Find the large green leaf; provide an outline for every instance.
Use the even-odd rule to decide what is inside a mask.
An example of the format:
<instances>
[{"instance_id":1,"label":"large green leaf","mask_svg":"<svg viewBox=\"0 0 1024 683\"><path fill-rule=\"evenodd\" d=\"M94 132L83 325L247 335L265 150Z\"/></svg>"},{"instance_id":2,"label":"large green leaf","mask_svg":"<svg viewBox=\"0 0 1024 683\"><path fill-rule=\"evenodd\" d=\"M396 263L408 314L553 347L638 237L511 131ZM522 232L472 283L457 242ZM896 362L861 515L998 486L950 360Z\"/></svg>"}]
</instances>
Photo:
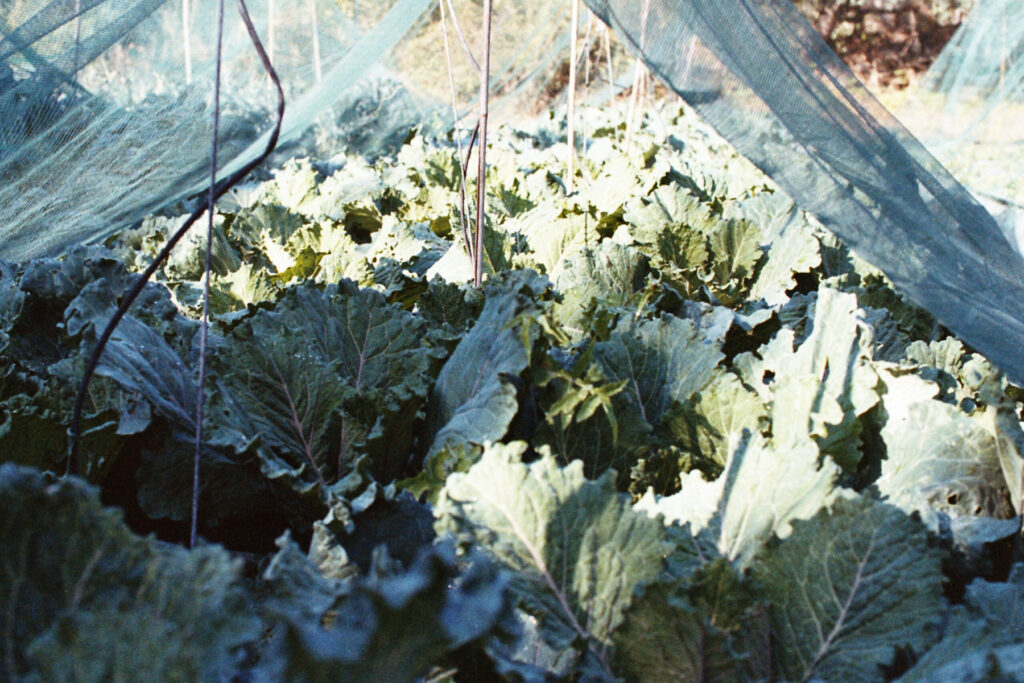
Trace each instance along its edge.
<instances>
[{"instance_id":1,"label":"large green leaf","mask_svg":"<svg viewBox=\"0 0 1024 683\"><path fill-rule=\"evenodd\" d=\"M600 238L588 216L572 213L564 215L561 206L552 203L542 205L535 209L510 219L503 224L503 228L514 238L524 240L530 256L545 273L553 273L562 259L580 249L596 243Z\"/></svg>"},{"instance_id":2,"label":"large green leaf","mask_svg":"<svg viewBox=\"0 0 1024 683\"><path fill-rule=\"evenodd\" d=\"M732 373L721 373L696 394L692 402L692 407L674 412L668 419L667 427L673 438L680 446L700 457L704 463L719 468L723 466L729 454L735 450L745 431L755 434L763 431L768 423L767 409L759 395L747 387Z\"/></svg>"},{"instance_id":3,"label":"large green leaf","mask_svg":"<svg viewBox=\"0 0 1024 683\"><path fill-rule=\"evenodd\" d=\"M822 263L820 245L802 211L790 200L774 195L761 195L764 209L757 217L749 216L766 234L769 245L766 258L750 290L750 297L763 299L770 305L780 305L788 300L788 292L797 286L793 275L811 272Z\"/></svg>"},{"instance_id":4,"label":"large green leaf","mask_svg":"<svg viewBox=\"0 0 1024 683\"><path fill-rule=\"evenodd\" d=\"M944 609L940 552L928 544L925 528L897 508L865 498L839 498L831 510L823 510L811 520L793 523L793 533L784 541L765 550L752 570L754 578L763 585L766 599L770 604L778 675L788 680L886 680L882 668L892 663L900 647L923 651L935 640Z\"/></svg>"},{"instance_id":5,"label":"large green leaf","mask_svg":"<svg viewBox=\"0 0 1024 683\"><path fill-rule=\"evenodd\" d=\"M634 319L623 320L612 332L609 340L595 344L594 355L604 375L612 380L627 381L627 388L616 396L616 402L638 412L646 423L657 426L670 409L687 401L710 380L714 369L724 357L717 345L707 340L692 322L666 315L658 319L638 321Z\"/></svg>"},{"instance_id":6,"label":"large green leaf","mask_svg":"<svg viewBox=\"0 0 1024 683\"><path fill-rule=\"evenodd\" d=\"M821 286L814 301L812 329L806 339L795 349L796 333L784 327L768 345L759 349L758 356L743 354L734 361L746 385L758 391L764 400L771 402L772 431L774 440L781 445L811 435L823 453L830 456L847 471L853 471L861 459L860 417L878 403L878 377L870 362L871 331L864 322L855 295Z\"/></svg>"},{"instance_id":7,"label":"large green leaf","mask_svg":"<svg viewBox=\"0 0 1024 683\"><path fill-rule=\"evenodd\" d=\"M329 430L344 401L353 393L321 359L298 340L281 330L276 336L262 334L245 344L237 343L218 357L224 373L225 386L234 405L229 420L243 433L259 434L259 448L264 472L273 479L284 475L296 489L303 492L318 484L324 490L329 482L343 475L346 463L339 446L329 435Z\"/></svg>"},{"instance_id":8,"label":"large green leaf","mask_svg":"<svg viewBox=\"0 0 1024 683\"><path fill-rule=\"evenodd\" d=\"M781 448L756 436L743 443L732 453L722 476L725 482L720 509L721 534L719 543L722 553L742 566L747 566L761 545L773 535L786 537L794 520L809 518L829 502L838 473L836 466L828 461L819 464L818 452L810 440L788 444Z\"/></svg>"},{"instance_id":9,"label":"large green leaf","mask_svg":"<svg viewBox=\"0 0 1024 683\"><path fill-rule=\"evenodd\" d=\"M746 435L730 454L723 473L718 479L708 482L695 472L683 477L680 492L667 497L646 497L640 506L649 514L663 514L667 520L681 524L690 524L695 533L706 528L715 540L719 553L743 568L749 567L759 549L775 535L783 538L789 535L793 521L812 517L833 498L838 468L828 460L819 464L819 453L809 438L779 447L759 435Z\"/></svg>"},{"instance_id":10,"label":"large green leaf","mask_svg":"<svg viewBox=\"0 0 1024 683\"><path fill-rule=\"evenodd\" d=\"M517 277L505 281L505 287L491 286L482 313L445 363L431 392L428 410L428 428L433 440L427 455L428 460L453 444L478 446L486 441L501 439L518 410L517 391L514 382L529 364L531 350L514 322L517 317L536 308L535 296L539 281L531 283L530 277Z\"/></svg>"},{"instance_id":11,"label":"large green leaf","mask_svg":"<svg viewBox=\"0 0 1024 683\"><path fill-rule=\"evenodd\" d=\"M712 257L712 266L716 284L723 289L735 282L737 286L741 286L754 276L757 267L763 255L760 245L761 233L757 226L745 220L728 219L711 235L709 240Z\"/></svg>"},{"instance_id":12,"label":"large green leaf","mask_svg":"<svg viewBox=\"0 0 1024 683\"><path fill-rule=\"evenodd\" d=\"M178 352L155 330L129 315L124 317L112 336L96 369L96 375L110 379L126 389L144 397L157 411L183 432L194 432L196 421L197 385L192 372L185 364Z\"/></svg>"},{"instance_id":13,"label":"large green leaf","mask_svg":"<svg viewBox=\"0 0 1024 683\"><path fill-rule=\"evenodd\" d=\"M926 400L905 405L898 405L898 395L887 395L883 398L890 418L881 432L886 444L887 458L882 463L881 477L877 483L879 490L894 504L908 511L943 511L953 515L976 515L1006 518L1016 514L1000 461L1000 443L997 431L987 429L980 419L966 415L956 406L935 400Z\"/></svg>"},{"instance_id":14,"label":"large green leaf","mask_svg":"<svg viewBox=\"0 0 1024 683\"><path fill-rule=\"evenodd\" d=\"M604 241L595 247L588 247L574 252L564 260L556 271L555 283L563 298L555 308L556 315L567 331L576 338L585 335L587 313L596 303L609 307L638 308L643 301L643 294L650 271L649 259L638 250L609 241Z\"/></svg>"},{"instance_id":15,"label":"large green leaf","mask_svg":"<svg viewBox=\"0 0 1024 683\"><path fill-rule=\"evenodd\" d=\"M6 656L0 659L0 677L46 681L173 680L211 680L238 674L241 648L257 641L261 624L252 612L240 578L241 564L216 547L188 551L132 535L117 512L101 507L97 491L73 479L62 480L11 465L0 465L0 493L6 509L0 524L0 580L6 589L0 593L0 625Z\"/></svg>"},{"instance_id":16,"label":"large green leaf","mask_svg":"<svg viewBox=\"0 0 1024 683\"><path fill-rule=\"evenodd\" d=\"M739 573L725 560L709 561L707 566L696 570L683 581L663 581L644 588L626 611L624 625L615 633L616 653L616 671L632 681L654 682L727 681L767 679L771 674L770 636L766 611L760 604L754 587L741 580Z\"/></svg>"},{"instance_id":17,"label":"large green leaf","mask_svg":"<svg viewBox=\"0 0 1024 683\"><path fill-rule=\"evenodd\" d=\"M225 389L242 413L232 410L232 419L243 434L259 433L264 464L293 479L300 490L318 483L322 486L344 475L360 456L369 455L373 474L385 482L400 476L412 453L415 420L427 394L432 361L444 351L423 344L426 323L387 301L382 294L347 281L321 289L311 286L293 287L274 309L259 312L230 338L230 342L217 358Z\"/></svg>"},{"instance_id":18,"label":"large green leaf","mask_svg":"<svg viewBox=\"0 0 1024 683\"><path fill-rule=\"evenodd\" d=\"M661 523L631 509L627 499L615 492L610 474L595 482L585 479L580 461L560 469L550 454L527 466L520 461L527 445L520 443L487 445L481 460L466 473L451 475L436 507L437 533L450 533L483 546L516 573L512 588L521 606L540 620L547 640L569 648L574 639L580 639L594 649L610 643L613 631L622 623L624 609L630 604L634 588L658 576L669 549Z\"/></svg>"}]
</instances>

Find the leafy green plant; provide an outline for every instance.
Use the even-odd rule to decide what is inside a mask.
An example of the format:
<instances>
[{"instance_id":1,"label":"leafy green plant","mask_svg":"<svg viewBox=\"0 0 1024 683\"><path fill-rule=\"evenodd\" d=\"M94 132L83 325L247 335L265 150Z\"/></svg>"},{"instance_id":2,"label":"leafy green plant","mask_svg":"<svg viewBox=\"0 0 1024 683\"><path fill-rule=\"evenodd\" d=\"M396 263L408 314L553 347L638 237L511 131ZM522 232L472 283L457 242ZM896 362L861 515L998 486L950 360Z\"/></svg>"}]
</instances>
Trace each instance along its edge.
<instances>
[{"instance_id":1,"label":"leafy green plant","mask_svg":"<svg viewBox=\"0 0 1024 683\"><path fill-rule=\"evenodd\" d=\"M480 287L452 222L460 174L448 150L415 135L396 157L322 172L305 160L289 164L265 182L238 188L214 221L214 265L200 531L212 544L188 551L134 532L184 543L191 502L196 347L201 244L182 243L110 343L83 410L82 473L96 488L62 473L72 386L131 272L146 268L177 219L153 218L102 247L0 268L0 493L7 502L0 532L2 675L34 680L115 678L124 671L168 678L543 680L887 680L1015 676L1024 639L1013 629L1021 572L1016 550L1024 471L1021 390L897 293L884 275L861 262L683 110L666 109L632 134L644 157L624 161L616 135L596 135L581 164L576 195L567 196L557 181L566 163L552 131L498 128L489 149L487 257L500 266ZM587 112L615 131L623 112Z\"/></svg>"}]
</instances>

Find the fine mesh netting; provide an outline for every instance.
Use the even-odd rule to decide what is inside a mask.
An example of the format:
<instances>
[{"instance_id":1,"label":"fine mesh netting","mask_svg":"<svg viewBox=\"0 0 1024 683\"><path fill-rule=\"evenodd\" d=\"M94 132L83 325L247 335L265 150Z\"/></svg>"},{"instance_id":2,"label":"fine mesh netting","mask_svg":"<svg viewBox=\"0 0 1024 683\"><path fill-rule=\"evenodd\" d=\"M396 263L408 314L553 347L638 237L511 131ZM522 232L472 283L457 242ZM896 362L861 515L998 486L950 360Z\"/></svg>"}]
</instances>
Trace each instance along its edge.
<instances>
[{"instance_id":1,"label":"fine mesh netting","mask_svg":"<svg viewBox=\"0 0 1024 683\"><path fill-rule=\"evenodd\" d=\"M204 184L209 152L217 3L193 0L12 0L0 4L0 258L19 259L54 253L70 245L107 235L174 201L198 192ZM282 154L303 153L325 158L337 153L381 154L398 148L411 126L451 125L450 92L443 50L430 63L414 58L426 42L440 44L436 0L404 0L368 3L351 0L251 0L247 4L284 87L288 105L281 135ZM222 176L242 166L261 152L272 124L276 96L233 6L229 2L224 35L220 152ZM548 4L532 10L509 3L495 11L492 56L494 81L509 98L530 98L532 86L565 39L567 19ZM460 42L452 35L457 107L464 112L476 91L477 78ZM479 53L480 5L469 0L451 2L469 48Z\"/></svg>"},{"instance_id":2,"label":"fine mesh netting","mask_svg":"<svg viewBox=\"0 0 1024 683\"><path fill-rule=\"evenodd\" d=\"M1007 370L1023 367L1018 340L1024 338L1024 268L992 218L917 139L869 94L788 0L585 0L592 11L611 26L652 72L793 197L858 252L886 272L901 290ZM217 3L180 0L11 0L0 5L0 258L23 259L102 237L203 188L208 161ZM353 0L252 0L250 10L282 79L288 103L281 139L285 155L387 154L398 146L411 126L442 132L451 127L450 89L454 90L461 138L473 128L477 73L461 42L480 55L481 5L471 0L446 4L460 23L448 23L455 84L449 85L437 0L398 0L372 3ZM914 105L927 108L913 129L951 166L966 140L984 140L982 129L1005 151L1011 123L1001 107L1020 105L1021 3L1000 0L979 4L928 77ZM557 3L496 3L492 44L493 110L513 117L536 113L546 84L568 41L567 11ZM225 175L256 157L272 122L274 93L229 2L224 48L220 170ZM1001 177L1021 177L1012 155ZM955 135L935 125L948 119L961 124ZM971 189L986 185L982 177L968 179Z\"/></svg>"},{"instance_id":3,"label":"fine mesh netting","mask_svg":"<svg viewBox=\"0 0 1024 683\"><path fill-rule=\"evenodd\" d=\"M885 272L899 288L1020 381L1024 358L1019 340L1024 339L1024 266L991 217L909 132L872 97L790 2L775 0L690 0L684 3L653 0L586 0L589 7L613 27L664 83L690 104L713 127L852 248Z\"/></svg>"},{"instance_id":4,"label":"fine mesh netting","mask_svg":"<svg viewBox=\"0 0 1024 683\"><path fill-rule=\"evenodd\" d=\"M932 66L919 86L908 93L896 110L897 116L932 150L948 169L977 195L1024 205L1024 163L1021 158L1024 147L1024 4L1016 0L989 0L975 4L964 22Z\"/></svg>"},{"instance_id":5,"label":"fine mesh netting","mask_svg":"<svg viewBox=\"0 0 1024 683\"><path fill-rule=\"evenodd\" d=\"M973 107L976 115L967 119L966 126L973 127L980 125L984 119L1005 103L1024 103L1024 5L1016 0L988 0L977 5L928 72L924 87L945 97L946 107Z\"/></svg>"}]
</instances>

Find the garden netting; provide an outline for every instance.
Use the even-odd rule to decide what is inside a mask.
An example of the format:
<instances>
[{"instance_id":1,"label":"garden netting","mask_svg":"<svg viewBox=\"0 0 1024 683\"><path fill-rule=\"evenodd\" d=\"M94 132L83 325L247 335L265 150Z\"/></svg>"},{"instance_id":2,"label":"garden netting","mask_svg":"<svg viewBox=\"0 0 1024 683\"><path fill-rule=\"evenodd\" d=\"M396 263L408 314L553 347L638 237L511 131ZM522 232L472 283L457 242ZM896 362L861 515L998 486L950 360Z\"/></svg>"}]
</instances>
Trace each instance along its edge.
<instances>
[{"instance_id":1,"label":"garden netting","mask_svg":"<svg viewBox=\"0 0 1024 683\"><path fill-rule=\"evenodd\" d=\"M990 0L977 5L929 70L923 85L924 89L942 96L944 109L954 114L962 130L953 139L977 138L993 118L998 118L1002 112L1024 104L1024 4L1013 0ZM1024 143L1024 130L1019 115L996 122L1014 144Z\"/></svg>"},{"instance_id":2,"label":"garden netting","mask_svg":"<svg viewBox=\"0 0 1024 683\"><path fill-rule=\"evenodd\" d=\"M692 0L685 2L586 0L589 7L620 34L643 59L648 67L730 142L855 251L885 272L902 292L934 314L945 325L984 352L1018 382L1024 379L1024 265L993 219L948 171L869 93L790 2L774 0Z\"/></svg>"},{"instance_id":3,"label":"garden netting","mask_svg":"<svg viewBox=\"0 0 1024 683\"><path fill-rule=\"evenodd\" d=\"M17 259L53 254L70 245L108 235L177 200L195 194L205 182L210 152L212 91L218 3L191 0L12 0L0 6L0 258ZM326 157L344 152L377 155L398 149L411 127L451 126L449 84L435 1L251 0L246 4L284 86L287 104L280 145L281 154ZM273 122L276 94L254 51L233 2L227 2L225 19L220 154L224 176L259 155ZM530 85L568 39L567 17L548 4L531 8L506 3L495 10L491 71L507 102L531 98ZM461 112L476 93L476 76L455 31L451 36L457 106ZM462 34L469 48L479 53L480 6L470 0L450 3L463 23ZM424 45L432 45L436 60L423 62Z\"/></svg>"},{"instance_id":4,"label":"garden netting","mask_svg":"<svg viewBox=\"0 0 1024 683\"><path fill-rule=\"evenodd\" d=\"M966 18L919 84L892 103L897 116L971 192L986 202L986 207L994 211L1019 246L1024 240L1024 163L1020 160L1024 145L1024 4L1013 0L991 0L975 4Z\"/></svg>"},{"instance_id":5,"label":"garden netting","mask_svg":"<svg viewBox=\"0 0 1024 683\"><path fill-rule=\"evenodd\" d=\"M612 27L649 69L791 196L857 252L883 270L903 292L1021 381L1024 377L1020 340L1024 338L1024 266L990 215L897 120L869 94L788 0L586 0L587 7ZM69 245L101 238L201 189L208 165L217 3L186 0L11 0L0 7L0 258L19 259L55 253ZM254 0L248 5L284 84L288 103L282 138L283 154L327 157L337 153L385 154L414 126L443 130L451 125L448 75L438 29L440 7L430 0L367 3L354 0ZM1009 0L982 4L929 76L948 101L984 97L979 114L989 112L991 99L1019 100L1021 22L1004 22L1007 13L1020 11ZM567 43L566 11L555 3L496 3L492 61L496 96L513 111L534 114L542 73ZM272 124L273 92L232 6L228 3L223 65L222 173L229 173L257 155ZM456 109L467 112L475 92L475 72L453 31ZM468 0L454 3L470 48L479 54L480 4ZM981 80L966 65L988 70L992 78ZM993 45L1012 46L993 57ZM436 60L422 60L431 44Z\"/></svg>"}]
</instances>

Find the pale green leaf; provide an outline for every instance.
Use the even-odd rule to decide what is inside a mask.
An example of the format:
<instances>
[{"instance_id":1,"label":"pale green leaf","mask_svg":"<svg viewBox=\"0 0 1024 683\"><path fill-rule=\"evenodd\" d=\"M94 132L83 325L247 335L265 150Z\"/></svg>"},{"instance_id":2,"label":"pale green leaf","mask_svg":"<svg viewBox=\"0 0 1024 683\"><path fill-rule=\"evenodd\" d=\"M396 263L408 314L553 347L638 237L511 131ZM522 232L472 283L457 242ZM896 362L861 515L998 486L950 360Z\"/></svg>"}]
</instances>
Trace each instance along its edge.
<instances>
[{"instance_id":1,"label":"pale green leaf","mask_svg":"<svg viewBox=\"0 0 1024 683\"><path fill-rule=\"evenodd\" d=\"M608 341L595 344L594 356L604 376L615 381L627 381L627 387L613 398L613 402L637 411L647 423L657 426L670 409L687 401L709 381L715 368L724 357L717 345L707 340L692 322L668 315L655 320L637 321L633 319L624 320L614 329Z\"/></svg>"},{"instance_id":2,"label":"pale green leaf","mask_svg":"<svg viewBox=\"0 0 1024 683\"><path fill-rule=\"evenodd\" d=\"M824 510L808 521L793 523L793 532L785 541L766 549L752 569L754 578L762 584L771 612L777 674L787 680L834 680L885 681L883 667L892 663L899 647L923 651L935 640L945 606L942 590L941 554L928 544L925 528L897 508L865 498L840 497L831 510Z\"/></svg>"},{"instance_id":3,"label":"pale green leaf","mask_svg":"<svg viewBox=\"0 0 1024 683\"><path fill-rule=\"evenodd\" d=\"M995 433L986 428L979 420L965 414L956 406L934 400L912 403L904 409L893 407L889 419L881 433L887 448L887 457L882 463L882 474L876 486L894 504L908 511L928 508L953 514L979 515L993 517L1009 517L1015 513L1002 469L999 451L1003 446ZM896 399L887 395L884 400L887 411Z\"/></svg>"},{"instance_id":4,"label":"pale green leaf","mask_svg":"<svg viewBox=\"0 0 1024 683\"><path fill-rule=\"evenodd\" d=\"M560 469L550 454L527 466L520 461L526 445L520 443L487 445L481 459L468 473L451 475L436 507L438 533L452 533L482 545L523 578L512 585L522 603L556 611L538 616L564 623L578 636L596 643L608 643L632 597L633 588L657 576L668 550L661 523L632 510L626 498L615 492L610 474L595 482L585 479L580 461Z\"/></svg>"}]
</instances>

